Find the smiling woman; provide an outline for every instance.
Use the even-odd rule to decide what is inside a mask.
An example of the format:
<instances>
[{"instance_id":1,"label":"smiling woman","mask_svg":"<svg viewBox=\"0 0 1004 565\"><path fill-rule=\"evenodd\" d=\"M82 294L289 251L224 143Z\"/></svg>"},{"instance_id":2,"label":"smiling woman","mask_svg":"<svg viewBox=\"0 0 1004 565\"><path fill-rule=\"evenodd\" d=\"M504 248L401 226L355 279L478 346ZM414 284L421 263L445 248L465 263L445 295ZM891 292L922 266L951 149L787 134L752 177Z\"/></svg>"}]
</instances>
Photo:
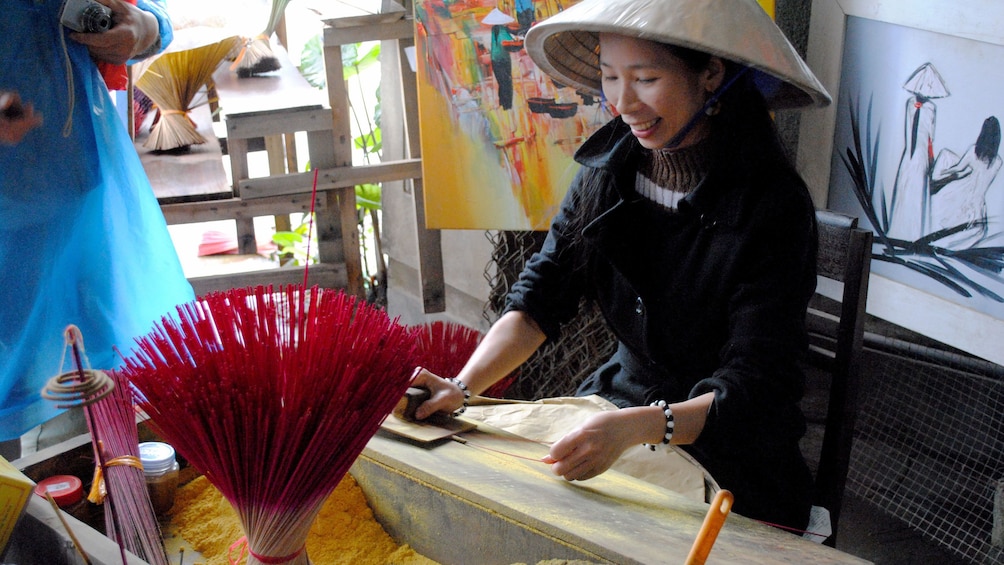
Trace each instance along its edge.
<instances>
[{"instance_id":1,"label":"smiling woman","mask_svg":"<svg viewBox=\"0 0 1004 565\"><path fill-rule=\"evenodd\" d=\"M600 33L599 38L603 92L606 98L618 111L642 146L648 149L681 148L688 147L707 136L708 123L700 117L702 111L714 111L716 99L709 96L721 86L725 69L722 59L699 52L611 33Z\"/></svg>"},{"instance_id":2,"label":"smiling woman","mask_svg":"<svg viewBox=\"0 0 1004 565\"><path fill-rule=\"evenodd\" d=\"M790 528L805 529L810 510L811 476L797 445L806 425L797 404L805 384L798 362L806 348L804 313L815 286L816 231L814 209L807 188L781 146L770 110L828 104L830 98L771 19L754 0L586 0L530 27L523 45L536 64L554 80L585 96L604 97L619 115L587 139L574 156L580 167L544 242L510 290L503 313L456 376L421 373L415 381L433 393L417 410L418 418L459 409L464 399L462 386L477 395L523 363L543 343L557 339L584 299L596 302L619 343L616 353L581 384L576 395L594 396L611 409L583 416L577 425L552 444L545 460L553 473L569 480L588 480L606 471L630 449L680 447L694 457L723 488L734 492L736 513ZM652 464L658 474L662 464L657 456Z\"/></svg>"}]
</instances>

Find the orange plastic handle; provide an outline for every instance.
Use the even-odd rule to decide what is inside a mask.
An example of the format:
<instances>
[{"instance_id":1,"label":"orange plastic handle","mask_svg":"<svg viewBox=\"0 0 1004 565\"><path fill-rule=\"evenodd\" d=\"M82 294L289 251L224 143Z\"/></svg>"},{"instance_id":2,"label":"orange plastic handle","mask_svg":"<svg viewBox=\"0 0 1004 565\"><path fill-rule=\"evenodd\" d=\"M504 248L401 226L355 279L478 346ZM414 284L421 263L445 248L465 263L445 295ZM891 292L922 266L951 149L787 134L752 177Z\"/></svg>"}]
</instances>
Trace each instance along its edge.
<instances>
[{"instance_id":1,"label":"orange plastic handle","mask_svg":"<svg viewBox=\"0 0 1004 565\"><path fill-rule=\"evenodd\" d=\"M686 560L686 565L704 565L717 537L729 513L734 501L734 495L729 490L720 490L715 496L710 506L702 526Z\"/></svg>"}]
</instances>

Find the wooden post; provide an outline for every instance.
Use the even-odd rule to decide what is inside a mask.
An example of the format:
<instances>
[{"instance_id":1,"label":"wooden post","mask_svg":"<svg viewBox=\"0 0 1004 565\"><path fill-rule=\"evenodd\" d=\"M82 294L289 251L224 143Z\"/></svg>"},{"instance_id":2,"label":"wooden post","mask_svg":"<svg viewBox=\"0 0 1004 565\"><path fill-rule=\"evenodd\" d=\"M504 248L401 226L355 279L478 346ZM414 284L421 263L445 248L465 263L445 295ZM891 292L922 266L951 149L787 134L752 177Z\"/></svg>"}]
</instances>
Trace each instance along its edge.
<instances>
[{"instance_id":1,"label":"wooden post","mask_svg":"<svg viewBox=\"0 0 1004 565\"><path fill-rule=\"evenodd\" d=\"M406 123L408 158L420 159L417 107L417 83L415 75L407 66L404 49L414 45L414 22L411 16L412 2L405 1L403 11L392 2L384 1L379 12L368 12L348 17L327 19L324 34L324 54L329 102L331 110L335 161L334 167L352 167L350 117L348 98L341 66L341 46L368 40L397 41L399 48L397 55L401 74L403 103ZM411 183L415 198L422 298L425 313L445 312L445 288L439 230L426 230L421 178L412 178ZM344 213L343 230L348 255L351 235L346 228L350 204L354 215L354 192L342 191L339 203ZM357 277L361 280L361 265L353 258L346 257L346 268L350 286Z\"/></svg>"},{"instance_id":2,"label":"wooden post","mask_svg":"<svg viewBox=\"0 0 1004 565\"><path fill-rule=\"evenodd\" d=\"M444 274L440 231L426 228L426 220L423 179L412 179L412 186L415 205L416 233L419 255L419 271L424 313L437 313L446 311ZM408 65L406 50L415 46L414 38L398 39L399 48L398 61L400 69L408 142L409 157L416 158L421 157L421 149L419 131L417 93L417 75Z\"/></svg>"},{"instance_id":3,"label":"wooden post","mask_svg":"<svg viewBox=\"0 0 1004 565\"><path fill-rule=\"evenodd\" d=\"M232 188L235 196L240 197L239 180L249 176L248 153L248 139L239 139L228 132L227 147L231 167L233 183ZM240 217L235 220L236 224L238 244L238 252L243 255L252 255L257 253L257 244L254 226L253 217Z\"/></svg>"},{"instance_id":4,"label":"wooden post","mask_svg":"<svg viewBox=\"0 0 1004 565\"><path fill-rule=\"evenodd\" d=\"M342 70L341 43L328 40L330 32L326 31L323 51L326 73L326 82L332 118L332 153L334 158L333 167L348 167L352 165L352 140L350 122L349 98ZM333 229L340 229L344 249L343 260L346 268L347 284L346 292L359 297L365 297L361 257L358 245L359 236L358 231L354 187L332 192L331 205L337 207L338 213L331 216L338 218L339 226L329 226Z\"/></svg>"}]
</instances>

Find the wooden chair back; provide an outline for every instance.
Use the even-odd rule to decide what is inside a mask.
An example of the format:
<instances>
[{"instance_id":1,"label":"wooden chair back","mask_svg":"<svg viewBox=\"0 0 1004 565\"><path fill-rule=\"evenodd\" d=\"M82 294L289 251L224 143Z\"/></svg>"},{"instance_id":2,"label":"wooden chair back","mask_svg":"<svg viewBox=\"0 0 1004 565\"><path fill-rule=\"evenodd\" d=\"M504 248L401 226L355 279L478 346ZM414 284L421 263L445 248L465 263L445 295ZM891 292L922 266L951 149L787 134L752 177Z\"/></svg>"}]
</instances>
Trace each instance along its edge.
<instances>
[{"instance_id":1,"label":"wooden chair back","mask_svg":"<svg viewBox=\"0 0 1004 565\"><path fill-rule=\"evenodd\" d=\"M807 318L810 341L809 364L830 373L830 385L822 444L816 476L816 504L829 510L833 534L823 543L834 547L849 465L857 408L866 306L873 233L857 227L857 218L828 210L818 210L817 217L819 244L816 267L820 285L827 285L827 280L842 284L832 287L839 289L838 313L819 310L810 307Z\"/></svg>"}]
</instances>

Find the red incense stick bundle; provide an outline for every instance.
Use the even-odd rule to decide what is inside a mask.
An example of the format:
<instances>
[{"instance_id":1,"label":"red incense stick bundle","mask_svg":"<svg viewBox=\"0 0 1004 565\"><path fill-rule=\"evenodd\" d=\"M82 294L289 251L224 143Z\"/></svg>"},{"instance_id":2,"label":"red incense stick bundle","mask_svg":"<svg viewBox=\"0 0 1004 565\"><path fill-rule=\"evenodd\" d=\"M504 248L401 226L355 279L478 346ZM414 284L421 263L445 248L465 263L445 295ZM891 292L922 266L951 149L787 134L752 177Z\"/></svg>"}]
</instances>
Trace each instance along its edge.
<instances>
[{"instance_id":1,"label":"red incense stick bundle","mask_svg":"<svg viewBox=\"0 0 1004 565\"><path fill-rule=\"evenodd\" d=\"M89 406L93 417L88 421L93 437L100 439L94 449L101 449L103 457L95 459L104 462L104 467L97 467L92 495L100 501L104 495L95 493L95 489L106 489L111 492L115 505L114 511L105 511L106 532L119 532L125 548L152 565L167 565L168 561L159 526L150 498L139 454L136 414L128 385L121 377L112 371L110 375L116 386L107 396Z\"/></svg>"},{"instance_id":2,"label":"red incense stick bundle","mask_svg":"<svg viewBox=\"0 0 1004 565\"><path fill-rule=\"evenodd\" d=\"M414 333L380 311L339 291L313 289L308 293L294 286L273 294L271 287L213 293L178 308L178 320L165 318L152 333L138 341L138 353L126 360L123 372L138 391L137 404L149 414L153 428L213 484L236 510L247 538L248 564L309 564L304 544L310 526L320 507L406 390L416 358Z\"/></svg>"},{"instance_id":3,"label":"red incense stick bundle","mask_svg":"<svg viewBox=\"0 0 1004 565\"><path fill-rule=\"evenodd\" d=\"M418 326L419 354L418 365L441 377L447 378L456 376L460 371L473 353L483 336L480 331L458 323L441 321L436 321ZM513 372L484 391L481 395L494 398L502 398L518 374Z\"/></svg>"}]
</instances>

